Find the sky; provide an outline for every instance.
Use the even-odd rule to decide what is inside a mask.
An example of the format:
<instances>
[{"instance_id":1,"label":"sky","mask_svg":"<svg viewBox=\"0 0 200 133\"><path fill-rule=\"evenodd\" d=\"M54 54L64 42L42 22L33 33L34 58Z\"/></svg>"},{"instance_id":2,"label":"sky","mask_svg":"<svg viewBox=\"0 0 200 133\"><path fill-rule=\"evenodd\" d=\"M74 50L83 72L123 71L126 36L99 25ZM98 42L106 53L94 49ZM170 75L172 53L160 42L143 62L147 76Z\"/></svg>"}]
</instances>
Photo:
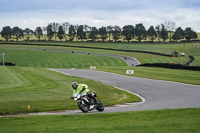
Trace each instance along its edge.
<instances>
[{"instance_id":1,"label":"sky","mask_svg":"<svg viewBox=\"0 0 200 133\"><path fill-rule=\"evenodd\" d=\"M120 26L121 28L126 25L132 25L134 26L139 23L143 23L146 29L153 25L154 27L163 23L167 21L171 21L176 23L176 28L181 27L184 29L190 26L195 32L200 32L200 0L136 0L0 0L0 30L5 26L9 26L12 28L17 26L23 29L28 28L35 30L37 26L46 27L50 23L54 22L59 23L67 22L73 25L85 25L93 26L99 28L103 26L116 25Z\"/></svg>"}]
</instances>

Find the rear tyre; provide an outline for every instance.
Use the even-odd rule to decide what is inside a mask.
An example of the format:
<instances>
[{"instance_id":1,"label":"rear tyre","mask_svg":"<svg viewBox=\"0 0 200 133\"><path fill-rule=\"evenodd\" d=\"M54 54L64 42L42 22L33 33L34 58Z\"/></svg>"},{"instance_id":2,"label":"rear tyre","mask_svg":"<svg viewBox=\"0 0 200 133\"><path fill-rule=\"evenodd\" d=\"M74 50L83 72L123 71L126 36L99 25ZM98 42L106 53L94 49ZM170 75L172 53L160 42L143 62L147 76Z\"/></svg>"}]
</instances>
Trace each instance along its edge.
<instances>
[{"instance_id":1,"label":"rear tyre","mask_svg":"<svg viewBox=\"0 0 200 133\"><path fill-rule=\"evenodd\" d=\"M89 110L88 105L84 102L86 101L81 100L79 101L78 102L78 106L79 108L82 112L87 113Z\"/></svg>"},{"instance_id":2,"label":"rear tyre","mask_svg":"<svg viewBox=\"0 0 200 133\"><path fill-rule=\"evenodd\" d=\"M97 101L98 105L96 109L101 112L104 111L104 107L102 102L101 101L97 99Z\"/></svg>"}]
</instances>

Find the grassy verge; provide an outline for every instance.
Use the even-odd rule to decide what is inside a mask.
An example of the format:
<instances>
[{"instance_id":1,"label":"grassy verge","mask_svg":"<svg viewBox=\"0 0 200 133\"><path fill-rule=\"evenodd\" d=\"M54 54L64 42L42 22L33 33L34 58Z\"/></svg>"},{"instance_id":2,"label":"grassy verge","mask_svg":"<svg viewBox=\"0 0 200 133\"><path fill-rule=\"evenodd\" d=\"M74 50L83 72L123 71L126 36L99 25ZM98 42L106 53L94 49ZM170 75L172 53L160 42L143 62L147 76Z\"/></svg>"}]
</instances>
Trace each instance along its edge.
<instances>
[{"instance_id":1,"label":"grassy verge","mask_svg":"<svg viewBox=\"0 0 200 133\"><path fill-rule=\"evenodd\" d=\"M97 70L111 72L111 73L115 73L119 74L126 75L126 70L134 70L134 75L127 75L129 76L140 77L144 78L155 79L171 81L179 82L184 83L200 85L200 71L183 70L177 69L168 69L164 68L148 67L98 67Z\"/></svg>"},{"instance_id":2,"label":"grassy verge","mask_svg":"<svg viewBox=\"0 0 200 133\"><path fill-rule=\"evenodd\" d=\"M77 46L86 47L92 47L109 48L117 49L128 50L146 51L153 52L167 54L171 55L171 51L174 50L178 52L179 53L183 52L187 55L200 55L198 46L199 44L198 42L184 43L171 43L167 44L163 43L126 43L112 43L94 42L78 42L80 43L72 42L35 42L29 42L32 44L48 44L65 45ZM22 42L17 42L20 43ZM23 42L26 43L28 42ZM12 43L11 41L10 43Z\"/></svg>"},{"instance_id":3,"label":"grassy verge","mask_svg":"<svg viewBox=\"0 0 200 133\"><path fill-rule=\"evenodd\" d=\"M106 106L120 103L129 102L136 102L141 100L137 97L129 93L114 88L114 87L90 80L85 79L77 77L68 76L43 68L19 67L0 67L0 110L0 114L14 114L32 112L39 112L57 110L69 110L78 109L77 103L70 98L72 94L71 82L76 81L79 83L83 83L88 84L90 90L98 93L98 97ZM32 105L30 110L27 109L28 105Z\"/></svg>"},{"instance_id":4,"label":"grassy verge","mask_svg":"<svg viewBox=\"0 0 200 133\"><path fill-rule=\"evenodd\" d=\"M8 117L0 118L1 127L0 128L1 132L11 133L12 132L22 132L20 133L31 132L29 133L35 132L39 133L42 132L55 133L53 132L59 133L68 132L72 133L75 132L98 133L106 132L113 133L134 133L132 132L141 133L147 132L158 133L162 132L163 133L195 133L200 131L200 127L199 125L200 121L200 117L199 115L200 109L182 109L170 110L166 110L151 111L129 112L116 113L100 114L94 114L72 115L48 116L38 116L16 117Z\"/></svg>"},{"instance_id":5,"label":"grassy verge","mask_svg":"<svg viewBox=\"0 0 200 133\"><path fill-rule=\"evenodd\" d=\"M91 66L127 66L126 62L120 59L111 57L97 56L90 55L84 54L86 55L81 54L71 53L58 52L42 51L43 50L39 51L27 49L2 49L4 48L0 49L0 53L5 53L5 62L11 62L16 63L17 66L28 67L34 67L63 68L88 68ZM3 59L1 58L0 58L1 61Z\"/></svg>"},{"instance_id":6,"label":"grassy verge","mask_svg":"<svg viewBox=\"0 0 200 133\"><path fill-rule=\"evenodd\" d=\"M115 51L107 50L91 49L85 48L81 48L63 47L45 46L46 47L41 46L34 46L26 45L28 46L20 45L7 45L9 44L3 45L1 43L0 48L3 50L0 50L1 53L1 51L5 53L6 49L16 49L26 51L36 51L41 52L43 48L46 48L48 50L46 51L63 52L69 52L67 53L74 51L75 53L78 52L82 52L86 54L88 53L92 53L109 54L118 55L127 56L131 57L136 58L143 64L144 63L170 63L183 64L187 63L190 59L188 56L188 55L184 57L180 57L180 56L176 58L163 56L150 54L145 53L129 52Z\"/></svg>"}]
</instances>

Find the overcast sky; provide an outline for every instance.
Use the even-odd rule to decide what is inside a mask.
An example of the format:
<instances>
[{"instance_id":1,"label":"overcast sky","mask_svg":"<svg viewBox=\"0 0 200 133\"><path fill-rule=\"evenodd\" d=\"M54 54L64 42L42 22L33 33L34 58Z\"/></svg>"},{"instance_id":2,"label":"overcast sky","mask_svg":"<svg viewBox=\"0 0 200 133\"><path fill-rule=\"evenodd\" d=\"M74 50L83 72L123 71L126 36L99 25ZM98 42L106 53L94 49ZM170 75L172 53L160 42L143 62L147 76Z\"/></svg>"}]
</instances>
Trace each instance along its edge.
<instances>
[{"instance_id":1,"label":"overcast sky","mask_svg":"<svg viewBox=\"0 0 200 133\"><path fill-rule=\"evenodd\" d=\"M82 25L86 24L90 26L96 26L98 29L102 26L117 25L122 27L125 25L134 25L139 23L143 23L147 30L151 25L155 26L165 22L166 21L171 21L175 22L177 27L181 26L184 30L187 27L191 27L194 31L200 32L200 0L135 0L0 0L0 29L5 26L11 26L12 29L14 26L18 26L21 28L30 28L34 31L37 26L45 27L52 22L56 22L60 23L67 22L74 25Z\"/></svg>"}]
</instances>

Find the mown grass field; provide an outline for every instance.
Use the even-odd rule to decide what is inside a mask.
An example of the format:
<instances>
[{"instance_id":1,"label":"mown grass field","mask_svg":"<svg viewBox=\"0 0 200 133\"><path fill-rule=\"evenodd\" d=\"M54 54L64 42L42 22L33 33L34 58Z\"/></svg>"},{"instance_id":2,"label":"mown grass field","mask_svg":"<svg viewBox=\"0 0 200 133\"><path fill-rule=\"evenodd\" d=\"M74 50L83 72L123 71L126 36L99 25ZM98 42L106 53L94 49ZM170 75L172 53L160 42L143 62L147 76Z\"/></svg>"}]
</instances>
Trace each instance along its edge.
<instances>
[{"instance_id":1,"label":"mown grass field","mask_svg":"<svg viewBox=\"0 0 200 133\"><path fill-rule=\"evenodd\" d=\"M0 90L0 114L15 114L31 112L38 112L58 110L69 110L78 109L77 103L70 98L72 94L71 82L76 81L79 83L84 83L89 86L90 90L98 93L98 98L103 102L105 106L112 105L120 103L133 102L141 101L139 98L129 93L114 88L114 87L90 80L83 79L78 77L74 77L65 75L49 70L45 68L23 67L0 67L0 85L1 83ZM30 110L27 109L28 105L32 105Z\"/></svg>"},{"instance_id":2,"label":"mown grass field","mask_svg":"<svg viewBox=\"0 0 200 133\"><path fill-rule=\"evenodd\" d=\"M199 50L200 52L200 46L199 42L183 43L145 43L112 43L94 42L56 42L29 42L32 44L52 44L73 46L90 47L110 48L117 49L126 50L130 50L147 51L159 53L162 53L171 55L171 51L173 50L178 52L179 53L183 52L187 55L200 55ZM21 43L19 42L18 42L19 44ZM23 43L28 43L26 42L25 42ZM12 43L11 41L10 43Z\"/></svg>"},{"instance_id":3,"label":"mown grass field","mask_svg":"<svg viewBox=\"0 0 200 133\"><path fill-rule=\"evenodd\" d=\"M121 55L128 56L130 57L137 58L137 60L139 60L141 64L146 63L174 63L179 64L177 63L183 64L187 63L190 60L189 55L188 55L184 57L180 56L175 58L171 57L162 56L158 55L149 54L145 53L129 52L116 51L106 50L93 49L83 48L77 48L67 47L63 47L43 46L34 46L26 45L28 46L20 45L11 45L5 44L7 45L0 45L0 48L3 49L18 49L29 50L33 50L42 51L43 48L45 48L48 50L46 51L62 52L66 52L71 53L73 50L76 54L77 50L79 52L85 53L85 55L88 53L97 53L104 54ZM199 64L194 64L197 65Z\"/></svg>"},{"instance_id":4,"label":"mown grass field","mask_svg":"<svg viewBox=\"0 0 200 133\"><path fill-rule=\"evenodd\" d=\"M65 115L43 116L38 116L8 117L0 118L0 122L1 124L0 128L0 132L5 133L12 133L16 132L25 133L29 132L30 133L41 133L45 132L52 133L75 133L79 132L88 133L131 133L161 133L198 133L200 130L199 122L200 124L200 109L179 109L171 110L165 109L167 110L149 111L142 111L114 113L100 114L93 114L71 115Z\"/></svg>"},{"instance_id":5,"label":"mown grass field","mask_svg":"<svg viewBox=\"0 0 200 133\"><path fill-rule=\"evenodd\" d=\"M91 66L125 66L127 65L126 62L117 58L108 57L96 56L92 56L85 54L85 55L73 53L54 52L44 51L38 51L26 49L27 50L13 49L5 49L1 48L0 51L0 53L6 53L5 58L5 62L11 62L16 63L17 66L30 67L36 67L55 68L88 68Z\"/></svg>"},{"instance_id":6,"label":"mown grass field","mask_svg":"<svg viewBox=\"0 0 200 133\"><path fill-rule=\"evenodd\" d=\"M65 48L51 47L51 51L42 51L42 47L28 46L29 47L15 46L4 46L0 45L0 53L6 51L5 61L17 63L17 67L0 67L0 108L1 114L8 113L14 114L21 113L44 111L72 109L78 108L76 102L68 98L72 95L71 82L75 80L84 83L88 84L91 89L99 94L98 97L102 100L105 105L109 105L122 102L139 101L139 99L131 95L129 93L123 92L112 87L93 81L80 78L63 75L46 69L46 67L67 68L75 67L80 68L88 68L88 66L83 63L78 64L78 62L70 66L65 64L72 64L67 62L69 60L67 56L77 61L85 58L85 61L93 62L97 58L99 59L96 65L98 65L97 70L112 72L122 74L124 74L126 69L134 69L136 73L132 76L158 79L195 84L199 85L200 78L200 73L198 71L178 70L159 68L133 67L128 67L124 61L120 60L110 64L111 57L109 59L94 57L90 55L81 55L69 53L64 53ZM149 111L142 111L100 114L65 115L53 116L34 116L12 117L0 117L0 132L4 133L17 132L47 132L51 133L70 132L113 132L131 132L153 132L188 133L199 132L200 130L199 124L200 122L199 108L195 109L184 109ZM136 55L140 62L150 61L155 58L164 58L156 55L110 51L83 49L76 49L77 51L100 53L120 54L135 57ZM105 96L105 88L108 92L109 96ZM27 105L31 105L31 110L27 109ZM194 52L197 57L199 52ZM75 50L75 49L66 49L69 50ZM31 66L26 66L27 63ZM59 61L55 61L56 58ZM105 63L108 60L109 63ZM101 61L104 63L98 63Z\"/></svg>"}]
</instances>

